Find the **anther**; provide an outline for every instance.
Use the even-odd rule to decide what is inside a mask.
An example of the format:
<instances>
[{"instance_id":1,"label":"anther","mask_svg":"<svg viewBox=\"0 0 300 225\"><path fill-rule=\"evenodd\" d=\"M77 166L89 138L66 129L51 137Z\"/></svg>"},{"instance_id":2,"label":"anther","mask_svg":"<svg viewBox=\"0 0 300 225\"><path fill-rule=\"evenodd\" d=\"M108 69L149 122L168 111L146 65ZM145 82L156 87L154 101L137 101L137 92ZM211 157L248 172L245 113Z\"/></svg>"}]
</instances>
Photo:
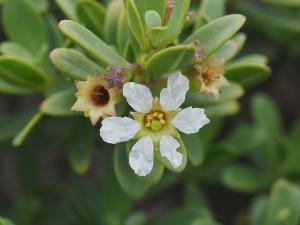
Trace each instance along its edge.
<instances>
[{"instance_id":1,"label":"anther","mask_svg":"<svg viewBox=\"0 0 300 225\"><path fill-rule=\"evenodd\" d=\"M147 119L148 121L153 119L153 117L150 113L148 116L147 114Z\"/></svg>"},{"instance_id":2,"label":"anther","mask_svg":"<svg viewBox=\"0 0 300 225\"><path fill-rule=\"evenodd\" d=\"M162 119L164 117L163 113L159 113L158 116L159 119Z\"/></svg>"}]
</instances>

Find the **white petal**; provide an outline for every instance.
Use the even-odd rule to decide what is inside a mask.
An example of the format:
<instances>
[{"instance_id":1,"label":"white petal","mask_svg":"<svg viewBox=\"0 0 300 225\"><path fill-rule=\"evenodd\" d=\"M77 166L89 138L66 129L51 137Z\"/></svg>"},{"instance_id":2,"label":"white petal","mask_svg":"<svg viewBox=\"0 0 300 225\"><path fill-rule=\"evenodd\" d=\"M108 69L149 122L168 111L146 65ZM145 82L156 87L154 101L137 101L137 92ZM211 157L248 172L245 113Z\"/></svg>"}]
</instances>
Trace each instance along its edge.
<instances>
[{"instance_id":1,"label":"white petal","mask_svg":"<svg viewBox=\"0 0 300 225\"><path fill-rule=\"evenodd\" d=\"M170 162L174 168L178 168L182 163L183 155L175 150L180 147L180 145L176 139L171 136L167 135L163 135L160 141L160 152L161 156L166 157Z\"/></svg>"},{"instance_id":2,"label":"white petal","mask_svg":"<svg viewBox=\"0 0 300 225\"><path fill-rule=\"evenodd\" d=\"M127 82L123 87L123 94L126 99L128 103L135 111L143 113L146 113L150 111L152 107L153 102L153 98L149 88L144 85L133 83L135 82Z\"/></svg>"},{"instance_id":3,"label":"white petal","mask_svg":"<svg viewBox=\"0 0 300 225\"><path fill-rule=\"evenodd\" d=\"M160 101L162 108L165 112L175 110L179 108L183 103L185 100L185 95L189 88L189 82L188 78L187 78L179 72L176 72L168 78L168 86L161 91L160 96Z\"/></svg>"},{"instance_id":4,"label":"white petal","mask_svg":"<svg viewBox=\"0 0 300 225\"><path fill-rule=\"evenodd\" d=\"M200 128L209 123L210 121L206 116L204 112L204 109L200 108L195 108L189 107L187 108L182 110L176 115L172 121L173 126L174 126L179 130L184 133L189 134L198 132Z\"/></svg>"},{"instance_id":5,"label":"white petal","mask_svg":"<svg viewBox=\"0 0 300 225\"><path fill-rule=\"evenodd\" d=\"M147 136L142 138L136 142L133 146L129 155L129 163L131 167L137 175L141 176L145 176L150 173L153 167L154 161L154 147L153 142L151 137Z\"/></svg>"},{"instance_id":6,"label":"white petal","mask_svg":"<svg viewBox=\"0 0 300 225\"><path fill-rule=\"evenodd\" d=\"M105 142L109 143L114 144L127 141L133 138L140 128L140 124L136 121L127 117L122 118L120 117L106 117L102 122L102 126L100 130L100 135Z\"/></svg>"}]
</instances>

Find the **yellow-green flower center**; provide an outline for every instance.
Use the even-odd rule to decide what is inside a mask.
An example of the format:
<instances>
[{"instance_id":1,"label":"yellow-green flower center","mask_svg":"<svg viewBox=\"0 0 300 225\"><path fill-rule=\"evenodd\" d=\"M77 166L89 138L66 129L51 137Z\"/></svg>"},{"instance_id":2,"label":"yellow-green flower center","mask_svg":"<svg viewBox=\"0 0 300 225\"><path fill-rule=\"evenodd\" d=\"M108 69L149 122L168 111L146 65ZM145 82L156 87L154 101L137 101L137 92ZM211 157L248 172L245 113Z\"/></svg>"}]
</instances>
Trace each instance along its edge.
<instances>
[{"instance_id":1,"label":"yellow-green flower center","mask_svg":"<svg viewBox=\"0 0 300 225\"><path fill-rule=\"evenodd\" d=\"M153 130L154 131L159 131L166 123L166 117L164 113L162 111L158 110L155 110L148 113L144 116L144 123L145 127L146 127Z\"/></svg>"}]
</instances>

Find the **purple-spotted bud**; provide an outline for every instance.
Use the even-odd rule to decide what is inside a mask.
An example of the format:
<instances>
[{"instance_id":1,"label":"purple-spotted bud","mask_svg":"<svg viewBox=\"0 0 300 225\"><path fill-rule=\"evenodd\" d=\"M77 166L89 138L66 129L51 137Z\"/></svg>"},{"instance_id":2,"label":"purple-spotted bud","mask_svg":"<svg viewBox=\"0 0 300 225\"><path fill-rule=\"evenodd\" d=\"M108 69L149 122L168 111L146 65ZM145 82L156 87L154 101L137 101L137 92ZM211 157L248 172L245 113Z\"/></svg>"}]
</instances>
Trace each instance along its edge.
<instances>
[{"instance_id":1,"label":"purple-spotted bud","mask_svg":"<svg viewBox=\"0 0 300 225\"><path fill-rule=\"evenodd\" d=\"M120 66L114 66L109 68L105 75L107 83L110 88L114 88L121 89L123 85L126 81L126 78L128 70L126 67Z\"/></svg>"}]
</instances>

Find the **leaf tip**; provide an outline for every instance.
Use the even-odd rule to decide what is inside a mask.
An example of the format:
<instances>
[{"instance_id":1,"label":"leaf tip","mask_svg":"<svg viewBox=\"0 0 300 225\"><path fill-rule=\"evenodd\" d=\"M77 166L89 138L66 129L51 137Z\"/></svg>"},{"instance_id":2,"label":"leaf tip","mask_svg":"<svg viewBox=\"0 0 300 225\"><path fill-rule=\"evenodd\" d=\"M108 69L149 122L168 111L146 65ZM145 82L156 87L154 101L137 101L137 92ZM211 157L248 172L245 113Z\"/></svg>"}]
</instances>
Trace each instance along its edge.
<instances>
[{"instance_id":1,"label":"leaf tip","mask_svg":"<svg viewBox=\"0 0 300 225\"><path fill-rule=\"evenodd\" d=\"M66 23L67 23L71 20L61 20L58 24L59 29L62 30L63 30L64 27Z\"/></svg>"},{"instance_id":2,"label":"leaf tip","mask_svg":"<svg viewBox=\"0 0 300 225\"><path fill-rule=\"evenodd\" d=\"M246 16L239 14L238 15L240 16L242 24L244 24L246 21Z\"/></svg>"},{"instance_id":3,"label":"leaf tip","mask_svg":"<svg viewBox=\"0 0 300 225\"><path fill-rule=\"evenodd\" d=\"M51 51L49 55L50 60L53 62L54 59L57 51L57 49L55 49Z\"/></svg>"}]
</instances>

